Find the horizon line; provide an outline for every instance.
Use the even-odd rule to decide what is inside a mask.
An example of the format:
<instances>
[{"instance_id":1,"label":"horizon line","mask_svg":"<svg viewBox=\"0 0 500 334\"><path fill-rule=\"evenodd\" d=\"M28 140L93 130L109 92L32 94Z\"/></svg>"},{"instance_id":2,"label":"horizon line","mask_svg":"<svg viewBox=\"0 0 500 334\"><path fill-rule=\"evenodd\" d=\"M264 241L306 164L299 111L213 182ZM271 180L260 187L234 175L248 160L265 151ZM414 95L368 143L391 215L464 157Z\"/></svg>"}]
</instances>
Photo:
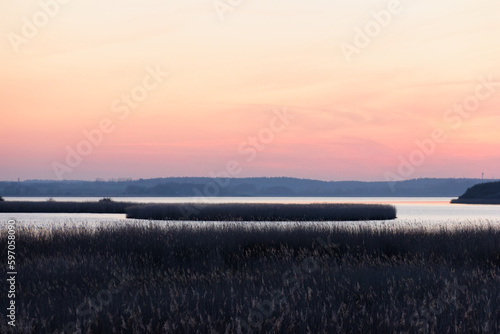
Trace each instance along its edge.
<instances>
[{"instance_id":1,"label":"horizon line","mask_svg":"<svg viewBox=\"0 0 500 334\"><path fill-rule=\"evenodd\" d=\"M284 176L260 176L238 177L222 177L200 176L165 176L163 177L137 178L126 177L112 178L106 179L102 178L88 179L69 179L65 180L53 179L28 179L22 180L19 178L16 180L0 180L0 182L31 182L35 181L46 182L124 182L143 181L159 179L210 179L208 180L217 179L232 179L236 180L249 179L260 179L264 178L273 179L289 179L324 182L364 182L368 183L387 182L391 183L396 182L406 182L416 180L423 180L428 179L437 180L441 179L442 180L473 180L496 181L500 180L500 179L492 177L491 179L466 177L422 177L400 180L388 181L390 180L357 180L353 179L345 180L330 180Z\"/></svg>"}]
</instances>

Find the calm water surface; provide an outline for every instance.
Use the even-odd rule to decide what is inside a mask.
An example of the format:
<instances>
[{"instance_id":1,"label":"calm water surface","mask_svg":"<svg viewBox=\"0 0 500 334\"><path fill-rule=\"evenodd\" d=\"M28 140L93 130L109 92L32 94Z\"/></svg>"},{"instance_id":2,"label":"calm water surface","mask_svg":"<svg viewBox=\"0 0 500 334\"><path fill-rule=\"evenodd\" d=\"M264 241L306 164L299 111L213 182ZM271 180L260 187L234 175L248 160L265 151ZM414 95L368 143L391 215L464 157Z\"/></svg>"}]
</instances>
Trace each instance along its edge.
<instances>
[{"instance_id":1,"label":"calm water surface","mask_svg":"<svg viewBox=\"0 0 500 334\"><path fill-rule=\"evenodd\" d=\"M218 203L227 202L264 203L375 203L392 204L396 206L398 219L388 221L369 221L370 226L381 227L399 227L403 228L434 227L438 228L447 227L451 228L456 227L475 225L492 225L500 227L500 205L478 205L450 204L451 198L436 197L407 197L385 198L361 197L289 197L285 198L277 197L218 197L216 198L203 198L203 202ZM143 221L126 219L124 214L65 214L43 213L0 213L0 221L4 222L9 219L14 218L18 221L20 226L35 226L46 227L96 225L138 223ZM163 203L200 202L200 198L178 197L180 198L164 197L117 197L112 200L142 203ZM56 197L55 201L97 201L100 197ZM6 200L38 201L44 201L49 198L33 197L7 197ZM328 224L340 224L357 226L367 224L367 222L332 222ZM176 222L176 224L185 224L185 222Z\"/></svg>"}]
</instances>

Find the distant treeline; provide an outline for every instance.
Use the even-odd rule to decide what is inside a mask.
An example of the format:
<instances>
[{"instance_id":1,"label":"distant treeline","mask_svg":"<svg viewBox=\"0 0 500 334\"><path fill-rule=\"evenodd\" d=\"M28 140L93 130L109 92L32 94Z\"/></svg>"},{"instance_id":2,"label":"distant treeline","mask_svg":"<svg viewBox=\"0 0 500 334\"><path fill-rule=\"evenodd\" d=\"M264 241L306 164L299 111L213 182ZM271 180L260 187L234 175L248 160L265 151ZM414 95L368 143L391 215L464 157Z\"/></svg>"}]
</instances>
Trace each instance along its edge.
<instances>
[{"instance_id":1,"label":"distant treeline","mask_svg":"<svg viewBox=\"0 0 500 334\"><path fill-rule=\"evenodd\" d=\"M134 206L126 208L127 218L149 219L156 220L186 220L209 221L332 221L387 220L396 218L396 209L393 205L370 204L352 204L330 203L307 204L247 203L224 203L210 204L176 203L174 204L155 204Z\"/></svg>"},{"instance_id":2,"label":"distant treeline","mask_svg":"<svg viewBox=\"0 0 500 334\"><path fill-rule=\"evenodd\" d=\"M500 182L490 182L486 183L478 184L472 187L468 188L466 192L461 196L457 199L452 200L452 203L475 204L500 204Z\"/></svg>"},{"instance_id":3,"label":"distant treeline","mask_svg":"<svg viewBox=\"0 0 500 334\"><path fill-rule=\"evenodd\" d=\"M123 179L108 181L101 180L91 181L54 181L32 180L17 182L0 182L0 196L42 196L46 197L81 196L111 197L128 196L201 197L233 196L273 197L271 196L332 197L366 196L379 197L414 196L433 197L456 197L464 193L466 189L484 181L479 179L436 179L426 178L395 182L327 181L281 177L268 178L264 177L252 178L230 178L177 177L171 178L141 179L137 180Z\"/></svg>"}]
</instances>

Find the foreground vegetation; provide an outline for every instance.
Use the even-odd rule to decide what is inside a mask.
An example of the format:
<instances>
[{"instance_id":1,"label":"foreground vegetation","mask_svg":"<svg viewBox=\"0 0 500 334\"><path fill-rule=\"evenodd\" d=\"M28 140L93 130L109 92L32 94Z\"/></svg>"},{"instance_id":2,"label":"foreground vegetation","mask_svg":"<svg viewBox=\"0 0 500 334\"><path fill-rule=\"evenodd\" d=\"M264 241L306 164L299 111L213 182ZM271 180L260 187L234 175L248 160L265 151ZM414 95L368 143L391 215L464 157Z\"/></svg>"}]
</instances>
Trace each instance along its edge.
<instances>
[{"instance_id":1,"label":"foreground vegetation","mask_svg":"<svg viewBox=\"0 0 500 334\"><path fill-rule=\"evenodd\" d=\"M396 209L393 205L370 204L351 204L333 203L299 204L261 203L227 203L207 204L185 203L153 204L135 206L126 208L127 218L151 219L156 220L186 220L209 221L336 221L387 220L396 218Z\"/></svg>"},{"instance_id":2,"label":"foreground vegetation","mask_svg":"<svg viewBox=\"0 0 500 334\"><path fill-rule=\"evenodd\" d=\"M90 333L419 333L494 333L500 331L500 230L491 227L448 231L377 229L367 227L348 227L323 223L155 223L139 222L135 225L128 224L97 228L44 229L17 228L18 285L16 329L9 327L5 316L0 317L0 332L35 333L75 332ZM1 229L0 248L7 249L6 230ZM5 266L0 266L0 277L6 277Z\"/></svg>"}]
</instances>

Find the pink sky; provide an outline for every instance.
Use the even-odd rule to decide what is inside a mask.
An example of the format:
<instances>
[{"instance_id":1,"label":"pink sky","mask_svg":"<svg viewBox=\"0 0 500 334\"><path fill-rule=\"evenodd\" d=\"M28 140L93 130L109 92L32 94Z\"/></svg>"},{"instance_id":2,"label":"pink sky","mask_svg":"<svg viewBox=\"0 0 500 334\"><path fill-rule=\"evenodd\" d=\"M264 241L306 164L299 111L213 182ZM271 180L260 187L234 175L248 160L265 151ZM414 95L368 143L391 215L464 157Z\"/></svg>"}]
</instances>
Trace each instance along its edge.
<instances>
[{"instance_id":1,"label":"pink sky","mask_svg":"<svg viewBox=\"0 0 500 334\"><path fill-rule=\"evenodd\" d=\"M129 177L206 176L225 171L230 160L241 166L233 176L285 176L330 180L383 180L388 178L451 177L500 177L500 37L500 4L497 0L457 1L437 4L433 1L327 1L243 0L240 5L222 13L212 6L226 1L109 0L65 1L10 1L0 4L1 33L0 46L0 89L2 100L0 131L0 180L31 179L84 179ZM91 143L83 131L102 132ZM79 158L68 159L68 150L77 152ZM123 97L131 94L138 98L124 103ZM106 134L99 126L107 121Z\"/></svg>"}]
</instances>

